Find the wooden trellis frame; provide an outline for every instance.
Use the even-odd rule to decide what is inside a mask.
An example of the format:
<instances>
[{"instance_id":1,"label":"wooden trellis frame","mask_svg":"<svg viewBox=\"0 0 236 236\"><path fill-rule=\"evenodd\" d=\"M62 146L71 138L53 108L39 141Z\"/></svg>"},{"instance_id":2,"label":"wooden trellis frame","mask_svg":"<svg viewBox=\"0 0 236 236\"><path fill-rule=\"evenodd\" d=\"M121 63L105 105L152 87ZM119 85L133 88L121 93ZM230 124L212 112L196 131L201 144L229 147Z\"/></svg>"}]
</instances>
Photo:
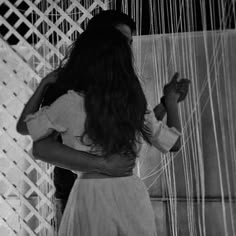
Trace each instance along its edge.
<instances>
[{"instance_id":1,"label":"wooden trellis frame","mask_svg":"<svg viewBox=\"0 0 236 236\"><path fill-rule=\"evenodd\" d=\"M15 129L16 122L24 106L43 76L56 66L65 55L65 48L78 34L82 32L88 20L97 12L108 8L108 0L92 0L88 1L72 0L60 0L56 1L50 0L18 0L12 1L4 0L0 0L0 67L1 71L0 80L0 102L2 105L0 109L0 235L55 235L55 208L53 202L53 195L55 190L53 185L52 176L53 168L49 165L36 162L31 158L30 150L31 146L31 140L18 134Z\"/></svg>"}]
</instances>

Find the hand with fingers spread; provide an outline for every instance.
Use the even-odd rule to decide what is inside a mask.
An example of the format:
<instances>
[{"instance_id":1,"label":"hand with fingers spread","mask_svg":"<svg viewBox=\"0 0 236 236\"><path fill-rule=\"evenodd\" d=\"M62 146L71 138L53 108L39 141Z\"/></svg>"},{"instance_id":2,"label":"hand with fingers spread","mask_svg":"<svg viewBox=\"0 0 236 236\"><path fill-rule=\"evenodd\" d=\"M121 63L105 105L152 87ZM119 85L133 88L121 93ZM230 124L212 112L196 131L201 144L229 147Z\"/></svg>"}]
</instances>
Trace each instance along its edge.
<instances>
[{"instance_id":1,"label":"hand with fingers spread","mask_svg":"<svg viewBox=\"0 0 236 236\"><path fill-rule=\"evenodd\" d=\"M153 110L155 114L156 119L158 120L162 120L164 117L166 113L166 99L169 100L173 98L173 96L174 96L178 103L184 101L188 93L189 89L190 81L189 79L182 78L178 80L179 74L176 72L169 83L165 85L163 90L164 96L161 97L160 101L161 101Z\"/></svg>"},{"instance_id":2,"label":"hand with fingers spread","mask_svg":"<svg viewBox=\"0 0 236 236\"><path fill-rule=\"evenodd\" d=\"M169 83L165 85L163 91L164 95L161 99L161 103L165 106L166 100L171 99L177 100L177 102L179 102L183 101L186 97L188 93L189 89L190 80L185 78L177 79L179 78L179 74L180 73L176 72Z\"/></svg>"}]
</instances>

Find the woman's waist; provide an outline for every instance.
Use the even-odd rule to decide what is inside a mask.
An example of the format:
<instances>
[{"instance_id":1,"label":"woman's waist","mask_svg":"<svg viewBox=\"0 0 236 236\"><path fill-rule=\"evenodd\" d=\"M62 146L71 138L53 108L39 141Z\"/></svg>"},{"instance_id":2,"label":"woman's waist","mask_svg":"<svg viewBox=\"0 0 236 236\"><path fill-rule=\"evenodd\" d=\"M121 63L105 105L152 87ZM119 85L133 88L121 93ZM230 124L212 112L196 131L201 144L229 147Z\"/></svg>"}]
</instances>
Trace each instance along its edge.
<instances>
[{"instance_id":1,"label":"woman's waist","mask_svg":"<svg viewBox=\"0 0 236 236\"><path fill-rule=\"evenodd\" d=\"M121 176L113 176L102 173L96 172L84 172L80 174L79 177L81 179L98 179L113 178L118 178L129 177L133 175L133 172L130 172L129 174Z\"/></svg>"}]
</instances>

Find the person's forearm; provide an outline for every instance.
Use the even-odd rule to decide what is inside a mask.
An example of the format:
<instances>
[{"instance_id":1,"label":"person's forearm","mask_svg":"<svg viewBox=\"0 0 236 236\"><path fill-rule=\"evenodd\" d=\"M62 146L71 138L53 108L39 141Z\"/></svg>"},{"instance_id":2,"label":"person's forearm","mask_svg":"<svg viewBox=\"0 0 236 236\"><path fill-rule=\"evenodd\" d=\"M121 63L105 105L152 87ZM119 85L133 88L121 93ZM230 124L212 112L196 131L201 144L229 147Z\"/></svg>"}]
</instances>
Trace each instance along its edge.
<instances>
[{"instance_id":1,"label":"person's forearm","mask_svg":"<svg viewBox=\"0 0 236 236\"><path fill-rule=\"evenodd\" d=\"M97 156L81 151L75 150L52 139L48 138L33 143L33 154L35 157L37 159L66 169L79 171L83 172L100 171L105 168L105 162L104 158Z\"/></svg>"},{"instance_id":2,"label":"person's forearm","mask_svg":"<svg viewBox=\"0 0 236 236\"><path fill-rule=\"evenodd\" d=\"M176 128L180 133L181 131L181 125L179 115L178 109L178 105L177 102L166 102L167 119L167 123L168 127L172 127ZM170 151L178 151L181 146L181 142L180 137L179 137L175 144L171 149Z\"/></svg>"},{"instance_id":3,"label":"person's forearm","mask_svg":"<svg viewBox=\"0 0 236 236\"><path fill-rule=\"evenodd\" d=\"M39 108L44 96L45 92L46 92L47 84L42 81L34 93L25 106L17 123L16 129L18 133L23 134L21 135L26 135L28 134L28 130L26 124L26 122L24 122L26 116L30 114L35 113Z\"/></svg>"}]
</instances>

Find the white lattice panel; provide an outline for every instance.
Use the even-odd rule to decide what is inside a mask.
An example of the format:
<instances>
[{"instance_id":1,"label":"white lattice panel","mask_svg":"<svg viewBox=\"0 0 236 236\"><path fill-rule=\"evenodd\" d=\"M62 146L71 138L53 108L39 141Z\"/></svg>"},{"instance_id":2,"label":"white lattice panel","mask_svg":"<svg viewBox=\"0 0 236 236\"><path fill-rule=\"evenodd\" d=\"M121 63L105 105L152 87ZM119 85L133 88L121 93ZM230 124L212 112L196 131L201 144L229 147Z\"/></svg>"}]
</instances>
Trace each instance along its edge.
<instances>
[{"instance_id":1,"label":"white lattice panel","mask_svg":"<svg viewBox=\"0 0 236 236\"><path fill-rule=\"evenodd\" d=\"M0 235L55 235L55 207L53 203L54 187L52 179L53 167L48 165L36 162L31 156L30 152L31 144L30 138L19 135L15 129L17 120L25 104L37 86L43 76L58 65L61 59L65 56L66 48L85 28L89 19L96 13L103 9L107 9L108 4L106 0L92 0L88 1L72 0L60 0L56 1L52 0L0 0L0 100L1 105L0 108Z\"/></svg>"}]
</instances>

